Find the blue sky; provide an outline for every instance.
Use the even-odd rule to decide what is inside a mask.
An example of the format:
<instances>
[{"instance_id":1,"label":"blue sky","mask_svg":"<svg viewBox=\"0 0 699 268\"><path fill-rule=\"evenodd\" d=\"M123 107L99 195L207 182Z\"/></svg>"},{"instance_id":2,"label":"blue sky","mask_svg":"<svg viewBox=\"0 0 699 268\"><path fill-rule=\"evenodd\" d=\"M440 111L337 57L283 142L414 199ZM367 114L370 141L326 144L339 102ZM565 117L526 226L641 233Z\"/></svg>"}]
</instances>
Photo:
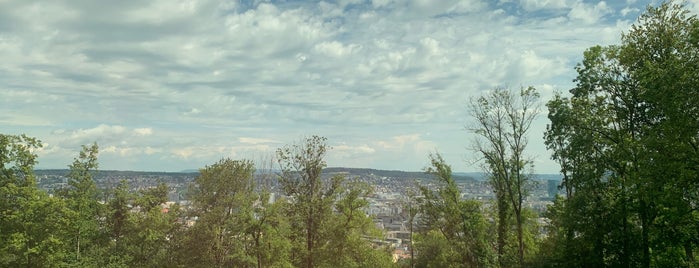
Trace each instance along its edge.
<instances>
[{"instance_id":1,"label":"blue sky","mask_svg":"<svg viewBox=\"0 0 699 268\"><path fill-rule=\"evenodd\" d=\"M427 163L427 153L439 150L456 171L480 171L475 154L467 149L474 137L463 128L471 122L466 109L467 100L497 86L536 86L546 102L555 91L566 91L573 86L574 68L586 47L615 44L651 1L519 0L502 1L356 0L319 2L301 1L207 1L171 0L137 1L54 1L0 0L0 133L26 134L40 138L45 146L39 152L39 168L66 168L83 144L99 143L101 169L167 171L200 168L223 157L240 158L260 158L307 135L325 135L333 148L328 155L329 166L364 167L384 169L421 170ZM531 130L528 154L535 159L535 172L554 173L559 170L544 147L542 138L547 119L545 109ZM699 0L687 1L692 12L698 11Z\"/></svg>"}]
</instances>

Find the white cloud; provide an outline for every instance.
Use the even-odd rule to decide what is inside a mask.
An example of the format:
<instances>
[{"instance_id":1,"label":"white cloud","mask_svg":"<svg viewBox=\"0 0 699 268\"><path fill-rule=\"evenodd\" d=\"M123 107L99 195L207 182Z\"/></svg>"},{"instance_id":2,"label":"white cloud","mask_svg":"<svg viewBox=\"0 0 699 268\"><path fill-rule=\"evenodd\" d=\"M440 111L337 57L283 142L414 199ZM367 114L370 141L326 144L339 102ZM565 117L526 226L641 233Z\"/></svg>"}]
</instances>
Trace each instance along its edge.
<instances>
[{"instance_id":1,"label":"white cloud","mask_svg":"<svg viewBox=\"0 0 699 268\"><path fill-rule=\"evenodd\" d=\"M468 97L494 86L551 85L566 90L575 76L573 68L587 47L618 42L620 30L628 29L630 18L617 18L627 7L615 3L553 0L526 0L495 3L472 0L431 1L419 0L399 1L277 2L159 1L145 3L117 2L56 2L37 4L25 1L6 1L1 4L14 7L0 9L0 72L0 131L36 135L48 144L42 151L41 165L63 168L83 144L98 142L103 149L105 168L180 170L201 167L226 156L241 156L270 150L298 135L325 134L336 147L334 163L418 170L425 162L426 153L438 148L456 160L469 136L460 129L468 119L463 107ZM629 4L627 12L640 8L642 4Z\"/></svg>"},{"instance_id":2,"label":"white cloud","mask_svg":"<svg viewBox=\"0 0 699 268\"><path fill-rule=\"evenodd\" d=\"M138 22L157 23L163 23L170 20L194 15L196 12L200 2L191 0L159 0L157 1L150 1L143 7L138 9L132 10L125 15L126 19Z\"/></svg>"},{"instance_id":3,"label":"white cloud","mask_svg":"<svg viewBox=\"0 0 699 268\"><path fill-rule=\"evenodd\" d=\"M422 139L421 134L407 134L403 135L393 136L390 140L378 141L376 144L385 150L397 150L399 151L408 148L420 154L426 155L431 151L436 149L436 144L431 141Z\"/></svg>"},{"instance_id":4,"label":"white cloud","mask_svg":"<svg viewBox=\"0 0 699 268\"><path fill-rule=\"evenodd\" d=\"M134 133L139 136L148 136L153 134L153 132L152 128L137 128L133 130Z\"/></svg>"},{"instance_id":5,"label":"white cloud","mask_svg":"<svg viewBox=\"0 0 699 268\"><path fill-rule=\"evenodd\" d=\"M144 153L148 155L151 155L162 152L162 149L157 148L153 148L149 146L146 146L145 150L144 148Z\"/></svg>"},{"instance_id":6,"label":"white cloud","mask_svg":"<svg viewBox=\"0 0 699 268\"><path fill-rule=\"evenodd\" d=\"M354 154L364 155L373 153L377 150L365 144L364 144L357 146L351 146L344 144L339 144L341 145L336 145L332 146L333 151L336 152Z\"/></svg>"},{"instance_id":7,"label":"white cloud","mask_svg":"<svg viewBox=\"0 0 699 268\"><path fill-rule=\"evenodd\" d=\"M520 0L520 3L525 10L530 11L534 11L544 9L561 9L570 7L569 1L563 0Z\"/></svg>"},{"instance_id":8,"label":"white cloud","mask_svg":"<svg viewBox=\"0 0 699 268\"><path fill-rule=\"evenodd\" d=\"M578 21L588 24L592 24L597 22L604 16L611 12L604 1L600 1L595 5L588 4L583 2L577 2L572 8L568 14L568 16L571 20Z\"/></svg>"},{"instance_id":9,"label":"white cloud","mask_svg":"<svg viewBox=\"0 0 699 268\"><path fill-rule=\"evenodd\" d=\"M240 143L247 144L254 144L252 145L271 143L279 143L281 142L271 139L260 138L246 137L240 137L239 140Z\"/></svg>"},{"instance_id":10,"label":"white cloud","mask_svg":"<svg viewBox=\"0 0 699 268\"><path fill-rule=\"evenodd\" d=\"M372 4L375 8L379 8L387 6L395 1L391 0L371 0Z\"/></svg>"},{"instance_id":11,"label":"white cloud","mask_svg":"<svg viewBox=\"0 0 699 268\"><path fill-rule=\"evenodd\" d=\"M96 127L87 129L79 129L72 132L70 138L74 140L78 140L82 141L93 140L104 138L110 138L118 136L126 132L126 128L122 126L116 125L111 125L101 124Z\"/></svg>"},{"instance_id":12,"label":"white cloud","mask_svg":"<svg viewBox=\"0 0 699 268\"><path fill-rule=\"evenodd\" d=\"M358 51L362 47L356 44L344 45L342 43L335 41L329 42L323 42L315 45L315 50L325 55L332 57L336 57L338 58L346 56L351 56L352 53Z\"/></svg>"},{"instance_id":13,"label":"white cloud","mask_svg":"<svg viewBox=\"0 0 699 268\"><path fill-rule=\"evenodd\" d=\"M622 16L626 16L630 13L635 13L633 14L640 12L640 9L636 8L626 7L620 11L620 13Z\"/></svg>"},{"instance_id":14,"label":"white cloud","mask_svg":"<svg viewBox=\"0 0 699 268\"><path fill-rule=\"evenodd\" d=\"M528 50L521 53L520 58L520 66L517 67L523 74L521 81L530 81L542 77L544 78L554 76L561 73L564 69L565 63L562 59L549 59L538 56L536 52L532 50Z\"/></svg>"},{"instance_id":15,"label":"white cloud","mask_svg":"<svg viewBox=\"0 0 699 268\"><path fill-rule=\"evenodd\" d=\"M171 152L176 156L181 158L185 160L188 160L190 156L192 156L195 152L196 151L192 148L175 148L177 149L172 149Z\"/></svg>"}]
</instances>

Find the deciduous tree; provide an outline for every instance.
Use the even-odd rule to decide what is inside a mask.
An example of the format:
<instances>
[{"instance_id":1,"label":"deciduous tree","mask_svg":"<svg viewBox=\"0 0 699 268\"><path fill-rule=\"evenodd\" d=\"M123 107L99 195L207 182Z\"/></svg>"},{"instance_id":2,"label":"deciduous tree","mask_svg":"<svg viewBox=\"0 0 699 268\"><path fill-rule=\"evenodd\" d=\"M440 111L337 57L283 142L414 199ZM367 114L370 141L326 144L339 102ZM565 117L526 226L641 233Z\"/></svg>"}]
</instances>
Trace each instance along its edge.
<instances>
[{"instance_id":1,"label":"deciduous tree","mask_svg":"<svg viewBox=\"0 0 699 268\"><path fill-rule=\"evenodd\" d=\"M47 267L65 265L66 255L64 249L66 242L62 240L68 223L63 216L67 213L66 205L61 199L49 197L46 193L38 189L33 168L37 162L35 151L41 147L41 141L24 135L10 135L0 134L0 266L7 267Z\"/></svg>"},{"instance_id":2,"label":"deciduous tree","mask_svg":"<svg viewBox=\"0 0 699 268\"><path fill-rule=\"evenodd\" d=\"M418 256L416 261L418 267L492 267L497 262L488 237L487 224L480 203L474 200L463 200L459 189L452 177L451 167L445 163L440 154L430 155L431 166L425 170L434 176L438 186L437 190L433 191L426 186L420 186L420 191L423 197L419 201L419 213L421 233L418 237L416 245Z\"/></svg>"},{"instance_id":3,"label":"deciduous tree","mask_svg":"<svg viewBox=\"0 0 699 268\"><path fill-rule=\"evenodd\" d=\"M286 213L291 223L291 231L290 236L293 248L291 258L294 265L301 267L363 267L367 266L382 267L390 264L390 255L386 250L373 248L365 237L376 237L380 234L374 227L369 218L363 210L368 205L366 197L371 190L368 186L358 182L348 181L342 176L334 176L326 181L322 177L322 171L326 164L324 158L327 152L326 137L312 136L301 143L283 147L277 150L277 158L281 168L279 180L283 192L289 199Z\"/></svg>"},{"instance_id":4,"label":"deciduous tree","mask_svg":"<svg viewBox=\"0 0 699 268\"><path fill-rule=\"evenodd\" d=\"M539 95L533 87L528 87L516 92L502 88L497 88L476 99L472 99L469 108L471 114L475 121L468 129L477 135L472 148L482 156L485 162L485 169L489 175L490 181L496 196L496 207L498 215L498 241L497 245L499 262L501 266L511 266L506 261L507 236L511 216L514 216L515 227L517 239L517 264L523 267L525 254L523 204L524 200L528 194L527 184L533 164L532 160L525 156L524 151L528 143L528 136L531 125L539 112Z\"/></svg>"},{"instance_id":5,"label":"deciduous tree","mask_svg":"<svg viewBox=\"0 0 699 268\"><path fill-rule=\"evenodd\" d=\"M71 212L70 235L67 239L70 243L72 250L72 257L75 263L85 265L102 257L89 254L83 258L86 249L94 251L93 253L103 246L105 239L104 233L105 233L103 218L105 209L104 205L100 202L99 193L93 177L98 167L98 145L95 143L89 146L83 145L79 154L69 166L68 183L68 188L58 190L58 194L64 198Z\"/></svg>"},{"instance_id":6,"label":"deciduous tree","mask_svg":"<svg viewBox=\"0 0 699 268\"><path fill-rule=\"evenodd\" d=\"M697 186L699 123L697 119L699 103L696 85L699 80L699 21L680 4L670 0L647 10L629 32L622 36L622 42L619 46L593 47L585 52L583 61L577 68L576 86L570 90L571 97L557 96L548 103L550 124L546 134L547 146L554 152L553 158L561 163L567 195L566 199L559 199L553 221L559 229L557 241L564 241L570 250L561 255L577 261L578 265L593 266L647 267L668 265L679 266L696 264L694 253L697 242L697 222L696 198ZM573 252L584 252L578 256Z\"/></svg>"}]
</instances>

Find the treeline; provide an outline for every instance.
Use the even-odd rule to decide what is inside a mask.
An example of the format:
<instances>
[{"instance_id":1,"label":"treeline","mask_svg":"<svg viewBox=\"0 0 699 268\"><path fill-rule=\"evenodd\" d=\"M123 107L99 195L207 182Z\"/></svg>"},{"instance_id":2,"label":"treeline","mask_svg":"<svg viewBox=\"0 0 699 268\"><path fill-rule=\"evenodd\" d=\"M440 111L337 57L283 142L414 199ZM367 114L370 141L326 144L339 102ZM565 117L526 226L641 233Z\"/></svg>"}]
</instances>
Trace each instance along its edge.
<instances>
[{"instance_id":1,"label":"treeline","mask_svg":"<svg viewBox=\"0 0 699 268\"><path fill-rule=\"evenodd\" d=\"M131 193L125 183L110 191L98 190L92 178L98 167L98 145L85 146L69 167L69 186L50 196L37 188L33 169L40 142L32 137L0 134L0 267L419 267L698 267L699 221L699 22L683 5L672 1L648 8L629 32L624 34L619 45L589 48L577 68L576 86L567 94L560 93L547 103L549 123L543 139L560 165L566 195L558 196L545 215L537 215L525 206L534 162L525 152L532 122L541 111L539 94L531 86L517 91L499 88L471 100L468 107L473 120L467 127L475 138L470 149L481 158L496 198L492 203L463 200L449 167L438 153L430 155L426 173L434 179L436 189L421 185L405 196L404 207L411 235L410 258L393 262L390 248L373 243L384 236L365 212L370 185L340 176L322 179L327 147L325 138L315 136L278 149L273 163L254 163L248 160L223 159L201 169L189 192L190 206L164 206L168 190L164 185ZM273 164L279 172L266 174L284 196L271 199L271 189L255 185L256 170L271 170Z\"/></svg>"},{"instance_id":2,"label":"treeline","mask_svg":"<svg viewBox=\"0 0 699 268\"><path fill-rule=\"evenodd\" d=\"M0 267L303 267L389 267L393 265L391 248L371 244L372 238L381 239L383 234L363 210L369 204L365 197L372 191L368 185L339 176L326 180L320 179L325 163L326 146L324 138L314 136L300 143L280 148L276 156L283 171L276 175L285 197L270 201L270 189L259 191L254 179L256 167L252 161L224 159L201 169L190 190L191 205L185 208L177 205L166 206L168 188L166 184L132 193L125 181L113 190L104 191L96 187L93 177L98 167L98 145L85 146L69 167L69 187L59 190L52 196L38 189L33 170L37 158L33 152L41 146L38 140L24 136L0 135Z\"/></svg>"}]
</instances>

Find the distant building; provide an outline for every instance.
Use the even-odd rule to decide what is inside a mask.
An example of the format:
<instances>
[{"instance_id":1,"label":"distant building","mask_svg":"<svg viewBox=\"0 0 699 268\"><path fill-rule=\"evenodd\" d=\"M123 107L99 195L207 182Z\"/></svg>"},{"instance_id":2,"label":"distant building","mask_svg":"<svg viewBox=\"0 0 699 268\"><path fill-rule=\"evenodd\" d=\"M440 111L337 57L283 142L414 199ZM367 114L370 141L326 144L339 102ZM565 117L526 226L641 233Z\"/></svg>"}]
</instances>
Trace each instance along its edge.
<instances>
[{"instance_id":1,"label":"distant building","mask_svg":"<svg viewBox=\"0 0 699 268\"><path fill-rule=\"evenodd\" d=\"M556 180L547 180L547 187L548 197L552 199L554 199L556 195L557 195L559 191L559 187L561 183L560 181Z\"/></svg>"}]
</instances>

